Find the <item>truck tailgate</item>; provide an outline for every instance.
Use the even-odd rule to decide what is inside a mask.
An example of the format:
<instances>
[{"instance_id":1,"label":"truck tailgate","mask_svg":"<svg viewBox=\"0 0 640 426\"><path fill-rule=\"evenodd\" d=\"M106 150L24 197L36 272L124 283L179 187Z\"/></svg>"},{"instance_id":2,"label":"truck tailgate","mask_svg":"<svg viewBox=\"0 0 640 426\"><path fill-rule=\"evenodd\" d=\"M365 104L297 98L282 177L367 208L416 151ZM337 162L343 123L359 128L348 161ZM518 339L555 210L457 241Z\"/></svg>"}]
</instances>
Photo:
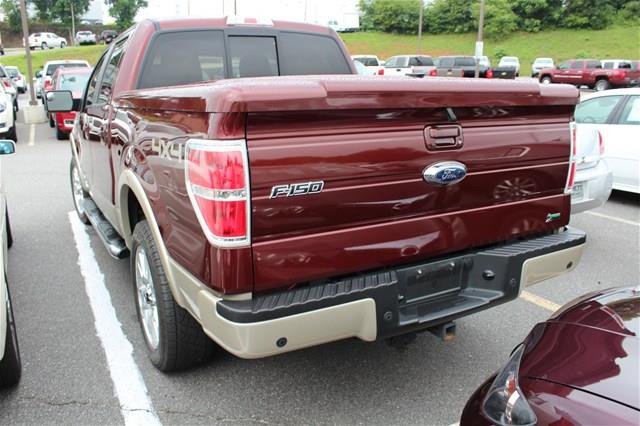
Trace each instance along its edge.
<instances>
[{"instance_id":1,"label":"truck tailgate","mask_svg":"<svg viewBox=\"0 0 640 426\"><path fill-rule=\"evenodd\" d=\"M253 263L256 291L406 263L535 234L548 233L569 222L570 198L564 194L570 154L569 124L576 100L573 89L564 91L565 100L556 91L548 104L537 83L516 96L491 91L507 82L491 82L482 86L486 93L484 98L469 95L464 85L451 84L441 103L428 107L398 107L377 94L374 103L361 107L372 94L370 90L355 97L354 88L338 102L331 101L342 90L328 88L326 104L313 110L248 112L246 129L251 174ZM441 186L425 181L422 173L428 166L445 161L458 161L467 167L467 177L456 185ZM302 195L272 197L273 186L323 181L322 190ZM449 129L459 127L461 147L433 147L430 129ZM433 96L431 83L422 81L408 96ZM358 107L353 107L344 97L357 99Z\"/></svg>"}]
</instances>

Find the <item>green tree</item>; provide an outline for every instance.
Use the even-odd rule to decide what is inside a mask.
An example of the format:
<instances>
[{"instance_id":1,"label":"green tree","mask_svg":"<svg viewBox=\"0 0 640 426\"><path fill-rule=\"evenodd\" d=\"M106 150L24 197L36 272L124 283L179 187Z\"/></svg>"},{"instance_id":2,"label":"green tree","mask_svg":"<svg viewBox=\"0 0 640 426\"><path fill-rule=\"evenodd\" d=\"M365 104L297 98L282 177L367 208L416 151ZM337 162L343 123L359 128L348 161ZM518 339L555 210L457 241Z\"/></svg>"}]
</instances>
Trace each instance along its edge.
<instances>
[{"instance_id":1,"label":"green tree","mask_svg":"<svg viewBox=\"0 0 640 426\"><path fill-rule=\"evenodd\" d=\"M615 10L610 1L606 0L565 0L564 21L564 26L569 28L602 29L606 28L610 23L615 14Z\"/></svg>"},{"instance_id":2,"label":"green tree","mask_svg":"<svg viewBox=\"0 0 640 426\"><path fill-rule=\"evenodd\" d=\"M511 33L517 29L519 18L513 11L509 0L492 0L486 2L485 11L484 32L488 39L495 39L503 37ZM479 11L479 3L474 6L474 20L478 23Z\"/></svg>"},{"instance_id":3,"label":"green tree","mask_svg":"<svg viewBox=\"0 0 640 426\"><path fill-rule=\"evenodd\" d=\"M12 32L21 33L22 24L21 23L21 17L19 4L18 0L2 0L0 6L5 16L5 21L11 30Z\"/></svg>"},{"instance_id":4,"label":"green tree","mask_svg":"<svg viewBox=\"0 0 640 426\"><path fill-rule=\"evenodd\" d=\"M518 26L523 30L529 32L537 32L543 29L557 27L562 20L563 8L562 0L512 0L511 5L513 12L518 16L519 20Z\"/></svg>"},{"instance_id":5,"label":"green tree","mask_svg":"<svg viewBox=\"0 0 640 426\"><path fill-rule=\"evenodd\" d=\"M72 8L76 24L87 11L90 4L90 0L55 0L55 1L52 7L52 11L51 15L55 21L60 22L66 26L70 26L72 22Z\"/></svg>"},{"instance_id":6,"label":"green tree","mask_svg":"<svg viewBox=\"0 0 640 426\"><path fill-rule=\"evenodd\" d=\"M32 0L37 12L37 19L43 22L51 22L54 18L53 8L57 0Z\"/></svg>"},{"instance_id":7,"label":"green tree","mask_svg":"<svg viewBox=\"0 0 640 426\"><path fill-rule=\"evenodd\" d=\"M477 20L473 16L474 3L478 2L475 0L434 0L427 8L425 12L425 19L427 31L433 33L464 33L473 31L477 29Z\"/></svg>"},{"instance_id":8,"label":"green tree","mask_svg":"<svg viewBox=\"0 0 640 426\"><path fill-rule=\"evenodd\" d=\"M109 6L110 15L116 19L117 27L121 30L125 29L133 25L135 17L139 9L147 6L147 0L105 0Z\"/></svg>"}]
</instances>

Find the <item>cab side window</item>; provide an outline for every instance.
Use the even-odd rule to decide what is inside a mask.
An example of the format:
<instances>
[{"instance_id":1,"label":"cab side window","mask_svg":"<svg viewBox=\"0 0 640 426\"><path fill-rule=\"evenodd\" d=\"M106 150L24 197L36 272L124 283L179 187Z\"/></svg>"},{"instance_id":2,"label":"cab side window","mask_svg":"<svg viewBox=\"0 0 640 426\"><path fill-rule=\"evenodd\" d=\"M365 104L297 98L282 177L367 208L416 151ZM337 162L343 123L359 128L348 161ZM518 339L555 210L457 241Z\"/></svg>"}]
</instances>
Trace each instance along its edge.
<instances>
[{"instance_id":1,"label":"cab side window","mask_svg":"<svg viewBox=\"0 0 640 426\"><path fill-rule=\"evenodd\" d=\"M619 124L628 125L633 125L640 126L640 96L631 96L628 100L623 110L619 120Z\"/></svg>"},{"instance_id":2,"label":"cab side window","mask_svg":"<svg viewBox=\"0 0 640 426\"><path fill-rule=\"evenodd\" d=\"M106 65L103 73L99 91L97 95L97 103L100 104L108 103L110 101L114 84L118 73L121 60L124 54L128 37L125 37L117 42Z\"/></svg>"},{"instance_id":3,"label":"cab side window","mask_svg":"<svg viewBox=\"0 0 640 426\"><path fill-rule=\"evenodd\" d=\"M569 69L571 64L570 62L562 62L558 67L558 69L565 70L565 69Z\"/></svg>"},{"instance_id":4,"label":"cab side window","mask_svg":"<svg viewBox=\"0 0 640 426\"><path fill-rule=\"evenodd\" d=\"M99 78L101 74L104 62L105 62L106 54L105 52L96 65L90 78L84 96L83 109L95 103L96 99L95 99L98 86Z\"/></svg>"},{"instance_id":5,"label":"cab side window","mask_svg":"<svg viewBox=\"0 0 640 426\"><path fill-rule=\"evenodd\" d=\"M594 98L581 103L576 107L575 116L576 123L599 124L604 124L608 121L609 117L622 97L621 95L619 96L606 96Z\"/></svg>"}]
</instances>

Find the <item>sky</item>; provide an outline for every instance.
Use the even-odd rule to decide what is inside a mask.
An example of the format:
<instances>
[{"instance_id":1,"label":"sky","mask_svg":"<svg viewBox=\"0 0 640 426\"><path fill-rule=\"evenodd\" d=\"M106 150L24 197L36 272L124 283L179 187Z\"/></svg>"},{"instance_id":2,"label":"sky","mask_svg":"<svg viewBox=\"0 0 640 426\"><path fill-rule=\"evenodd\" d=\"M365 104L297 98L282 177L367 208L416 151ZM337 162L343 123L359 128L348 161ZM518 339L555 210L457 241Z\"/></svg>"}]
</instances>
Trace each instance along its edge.
<instances>
[{"instance_id":1,"label":"sky","mask_svg":"<svg viewBox=\"0 0 640 426\"><path fill-rule=\"evenodd\" d=\"M241 16L311 22L326 25L329 20L336 20L340 22L342 15L356 13L358 0L148 0L148 7L139 11L136 19L182 17L186 16L211 17L237 14ZM108 15L108 9L103 0L93 0L91 18L97 18L101 13L104 23L113 22Z\"/></svg>"}]
</instances>

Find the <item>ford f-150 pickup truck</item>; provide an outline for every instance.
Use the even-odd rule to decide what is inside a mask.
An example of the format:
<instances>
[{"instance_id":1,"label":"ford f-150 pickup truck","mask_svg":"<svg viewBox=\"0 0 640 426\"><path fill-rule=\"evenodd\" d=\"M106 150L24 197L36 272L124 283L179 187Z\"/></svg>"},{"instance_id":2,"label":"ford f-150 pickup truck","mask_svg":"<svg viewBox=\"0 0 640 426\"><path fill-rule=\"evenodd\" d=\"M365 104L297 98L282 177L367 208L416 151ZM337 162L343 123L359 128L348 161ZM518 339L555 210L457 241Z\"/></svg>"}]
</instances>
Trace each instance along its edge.
<instances>
[{"instance_id":1,"label":"ford f-150 pickup truck","mask_svg":"<svg viewBox=\"0 0 640 426\"><path fill-rule=\"evenodd\" d=\"M70 92L54 91L48 94L49 111L79 110L71 138L70 180L75 207L82 222L91 223L113 257L131 257L133 289L139 320L152 363L165 372L199 363L211 353L213 341L238 357L258 358L351 337L372 341L428 330L450 337L452 320L515 299L525 287L571 270L578 263L586 238L583 232L568 227L575 164L570 126L578 94L574 86L439 78L422 80L357 75L346 50L333 30L303 23L221 19L143 21L117 38L99 60L80 103L74 107Z\"/></svg>"},{"instance_id":2,"label":"ford f-150 pickup truck","mask_svg":"<svg viewBox=\"0 0 640 426\"><path fill-rule=\"evenodd\" d=\"M609 89L613 87L627 87L633 85L640 76L640 72L633 69L630 62L626 64L626 68L612 69L603 69L600 60L570 60L562 63L556 68L548 68L540 70L539 75L540 82L544 84L555 83L566 83L578 86L586 86L601 91Z\"/></svg>"}]
</instances>

